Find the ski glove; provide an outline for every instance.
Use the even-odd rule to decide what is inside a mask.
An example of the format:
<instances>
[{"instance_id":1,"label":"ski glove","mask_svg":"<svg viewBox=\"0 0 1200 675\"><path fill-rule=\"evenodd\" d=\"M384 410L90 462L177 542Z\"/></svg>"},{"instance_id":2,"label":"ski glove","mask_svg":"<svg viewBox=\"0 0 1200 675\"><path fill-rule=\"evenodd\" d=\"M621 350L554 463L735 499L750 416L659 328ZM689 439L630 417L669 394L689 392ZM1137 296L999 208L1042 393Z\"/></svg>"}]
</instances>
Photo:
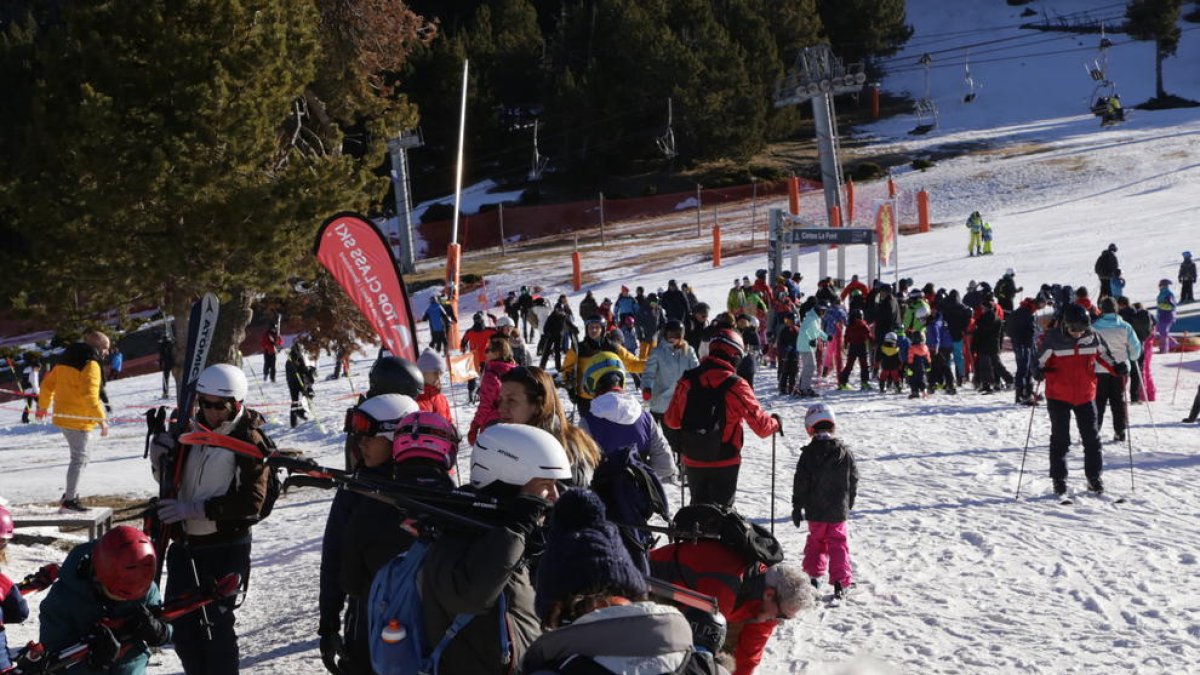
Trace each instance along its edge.
<instances>
[{"instance_id":1,"label":"ski glove","mask_svg":"<svg viewBox=\"0 0 1200 675\"><path fill-rule=\"evenodd\" d=\"M783 425L781 417L776 413L771 413L771 418L775 420L777 424L777 432L780 436L784 436Z\"/></svg>"},{"instance_id":2,"label":"ski glove","mask_svg":"<svg viewBox=\"0 0 1200 675\"><path fill-rule=\"evenodd\" d=\"M86 638L86 644L88 648L87 665L94 670L106 671L111 667L119 654L121 645L110 629L102 624L97 624L94 628L92 634Z\"/></svg>"},{"instance_id":3,"label":"ski glove","mask_svg":"<svg viewBox=\"0 0 1200 675\"><path fill-rule=\"evenodd\" d=\"M345 657L344 642L337 630L327 628L323 625L319 631L319 648L323 665L331 675L341 675L342 671L339 664Z\"/></svg>"},{"instance_id":4,"label":"ski glove","mask_svg":"<svg viewBox=\"0 0 1200 675\"><path fill-rule=\"evenodd\" d=\"M164 524L172 524L188 520L205 519L204 500L197 500L189 501L173 499L162 499L158 505L158 516Z\"/></svg>"},{"instance_id":5,"label":"ski glove","mask_svg":"<svg viewBox=\"0 0 1200 675\"><path fill-rule=\"evenodd\" d=\"M793 509L792 516L792 521L795 527L800 527L801 523L805 521L805 517L803 509L797 508Z\"/></svg>"},{"instance_id":6,"label":"ski glove","mask_svg":"<svg viewBox=\"0 0 1200 675\"><path fill-rule=\"evenodd\" d=\"M171 639L171 629L169 625L156 616L144 605L138 605L128 624L130 633L150 646L161 646Z\"/></svg>"},{"instance_id":7,"label":"ski glove","mask_svg":"<svg viewBox=\"0 0 1200 675\"><path fill-rule=\"evenodd\" d=\"M1036 382L1040 382L1044 381L1045 377L1044 371L1039 369L1034 371L1033 376Z\"/></svg>"},{"instance_id":8,"label":"ski glove","mask_svg":"<svg viewBox=\"0 0 1200 675\"><path fill-rule=\"evenodd\" d=\"M650 401L652 397L652 390L648 389L642 389L642 397L644 401Z\"/></svg>"},{"instance_id":9,"label":"ski glove","mask_svg":"<svg viewBox=\"0 0 1200 675\"><path fill-rule=\"evenodd\" d=\"M164 457L168 455L176 446L176 440L169 432L158 432L153 435L149 451L149 455L152 465L152 472L156 480L160 480L162 462Z\"/></svg>"},{"instance_id":10,"label":"ski glove","mask_svg":"<svg viewBox=\"0 0 1200 675\"><path fill-rule=\"evenodd\" d=\"M551 506L550 502L537 496L526 494L522 494L510 502L509 509L510 516L507 527L523 535L528 535L536 529L541 524L545 513Z\"/></svg>"},{"instance_id":11,"label":"ski glove","mask_svg":"<svg viewBox=\"0 0 1200 675\"><path fill-rule=\"evenodd\" d=\"M1123 377L1127 376L1129 373L1129 368L1126 362L1123 362L1116 364L1115 369L1117 375Z\"/></svg>"}]
</instances>

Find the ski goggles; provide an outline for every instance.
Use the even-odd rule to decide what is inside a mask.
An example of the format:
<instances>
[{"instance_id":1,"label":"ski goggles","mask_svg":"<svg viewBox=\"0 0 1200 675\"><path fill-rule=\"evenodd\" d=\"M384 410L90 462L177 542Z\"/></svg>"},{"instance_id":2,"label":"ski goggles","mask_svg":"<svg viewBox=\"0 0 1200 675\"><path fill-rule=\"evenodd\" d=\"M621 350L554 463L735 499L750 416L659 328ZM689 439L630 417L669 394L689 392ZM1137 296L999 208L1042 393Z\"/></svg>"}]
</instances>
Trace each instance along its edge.
<instances>
[{"instance_id":1,"label":"ski goggles","mask_svg":"<svg viewBox=\"0 0 1200 675\"><path fill-rule=\"evenodd\" d=\"M231 409L234 403L231 399L227 399L209 400L201 397L197 399L197 404L200 409L213 410L218 410L227 411Z\"/></svg>"},{"instance_id":2,"label":"ski goggles","mask_svg":"<svg viewBox=\"0 0 1200 675\"><path fill-rule=\"evenodd\" d=\"M343 432L355 434L361 436L375 436L386 433L393 433L400 424L400 419L387 420L379 421L357 408L352 408L347 411L344 422Z\"/></svg>"}]
</instances>

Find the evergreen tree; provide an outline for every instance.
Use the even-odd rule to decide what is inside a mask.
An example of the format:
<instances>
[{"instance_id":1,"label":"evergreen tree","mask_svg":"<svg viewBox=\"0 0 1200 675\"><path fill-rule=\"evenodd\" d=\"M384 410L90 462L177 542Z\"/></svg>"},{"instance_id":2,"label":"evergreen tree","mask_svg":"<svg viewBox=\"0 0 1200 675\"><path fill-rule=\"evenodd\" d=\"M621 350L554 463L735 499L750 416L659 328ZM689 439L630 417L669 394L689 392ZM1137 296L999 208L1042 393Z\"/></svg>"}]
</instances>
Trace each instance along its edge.
<instances>
[{"instance_id":1,"label":"evergreen tree","mask_svg":"<svg viewBox=\"0 0 1200 675\"><path fill-rule=\"evenodd\" d=\"M1155 54L1156 98L1163 99L1167 96L1163 83L1162 64L1165 59L1176 54L1181 34L1178 24L1183 0L1133 0L1126 6L1126 30L1136 40L1154 40L1156 47Z\"/></svg>"},{"instance_id":2,"label":"evergreen tree","mask_svg":"<svg viewBox=\"0 0 1200 675\"><path fill-rule=\"evenodd\" d=\"M864 62L873 57L892 55L912 36L912 28L906 24L906 0L817 0L816 5L825 30L825 34L835 54L847 63Z\"/></svg>"}]
</instances>

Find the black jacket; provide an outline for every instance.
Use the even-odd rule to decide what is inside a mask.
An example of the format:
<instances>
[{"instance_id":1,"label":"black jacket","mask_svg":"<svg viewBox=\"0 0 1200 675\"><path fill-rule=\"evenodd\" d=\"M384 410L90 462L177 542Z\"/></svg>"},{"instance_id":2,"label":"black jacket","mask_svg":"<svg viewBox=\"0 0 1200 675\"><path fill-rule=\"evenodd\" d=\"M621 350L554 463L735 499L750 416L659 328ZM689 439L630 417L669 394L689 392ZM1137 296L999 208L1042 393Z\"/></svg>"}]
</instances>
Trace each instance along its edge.
<instances>
[{"instance_id":1,"label":"black jacket","mask_svg":"<svg viewBox=\"0 0 1200 675\"><path fill-rule=\"evenodd\" d=\"M843 522L848 519L848 513L853 507L856 498L858 474L853 455L838 438L820 434L803 448L795 470L793 486L793 514L802 509L806 520L821 522Z\"/></svg>"},{"instance_id":2,"label":"black jacket","mask_svg":"<svg viewBox=\"0 0 1200 675\"><path fill-rule=\"evenodd\" d=\"M1036 324L1033 311L1026 305L1022 304L1011 313L1006 315L1005 330L1014 347L1020 346L1032 347L1034 343Z\"/></svg>"},{"instance_id":3,"label":"black jacket","mask_svg":"<svg viewBox=\"0 0 1200 675\"><path fill-rule=\"evenodd\" d=\"M1178 279L1181 283L1188 282L1195 282L1197 279L1197 269L1194 261L1190 260L1186 260L1180 264Z\"/></svg>"},{"instance_id":4,"label":"black jacket","mask_svg":"<svg viewBox=\"0 0 1200 675\"><path fill-rule=\"evenodd\" d=\"M1101 253L1096 262L1094 268L1095 273L1101 278L1105 279L1114 277L1117 269L1119 269L1119 264L1115 253L1106 249Z\"/></svg>"},{"instance_id":5,"label":"black jacket","mask_svg":"<svg viewBox=\"0 0 1200 675\"><path fill-rule=\"evenodd\" d=\"M995 313L989 310L984 312L977 322L972 343L972 350L979 355L998 355L1002 338L1003 323L996 319Z\"/></svg>"},{"instance_id":6,"label":"black jacket","mask_svg":"<svg viewBox=\"0 0 1200 675\"><path fill-rule=\"evenodd\" d=\"M669 289L662 294L660 304L667 318L683 321L687 317L691 317L691 304L686 296L681 290L675 289Z\"/></svg>"},{"instance_id":7,"label":"black jacket","mask_svg":"<svg viewBox=\"0 0 1200 675\"><path fill-rule=\"evenodd\" d=\"M876 339L882 342L882 336L902 325L902 317L900 308L895 296L890 294L885 297L879 296L875 309L875 317L874 326Z\"/></svg>"},{"instance_id":8,"label":"black jacket","mask_svg":"<svg viewBox=\"0 0 1200 675\"><path fill-rule=\"evenodd\" d=\"M942 314L952 338L956 341L962 341L972 318L972 310L963 303L948 297L946 301L938 307Z\"/></svg>"}]
</instances>

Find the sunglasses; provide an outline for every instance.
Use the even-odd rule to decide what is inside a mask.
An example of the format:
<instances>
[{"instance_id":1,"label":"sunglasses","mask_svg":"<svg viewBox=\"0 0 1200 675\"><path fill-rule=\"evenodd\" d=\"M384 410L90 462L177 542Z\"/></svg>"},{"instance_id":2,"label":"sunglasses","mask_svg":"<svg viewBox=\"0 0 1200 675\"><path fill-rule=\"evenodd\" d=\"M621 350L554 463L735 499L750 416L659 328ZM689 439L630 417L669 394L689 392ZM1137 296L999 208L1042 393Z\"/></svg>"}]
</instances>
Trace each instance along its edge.
<instances>
[{"instance_id":1,"label":"sunglasses","mask_svg":"<svg viewBox=\"0 0 1200 675\"><path fill-rule=\"evenodd\" d=\"M352 408L347 411L344 422L343 432L356 434L362 436L375 436L383 433L394 432L399 425L400 419L379 421L357 408Z\"/></svg>"},{"instance_id":2,"label":"sunglasses","mask_svg":"<svg viewBox=\"0 0 1200 675\"><path fill-rule=\"evenodd\" d=\"M223 399L221 400L213 401L200 398L197 402L199 407L202 409L213 410L223 410L228 411L231 407L231 402Z\"/></svg>"}]
</instances>

